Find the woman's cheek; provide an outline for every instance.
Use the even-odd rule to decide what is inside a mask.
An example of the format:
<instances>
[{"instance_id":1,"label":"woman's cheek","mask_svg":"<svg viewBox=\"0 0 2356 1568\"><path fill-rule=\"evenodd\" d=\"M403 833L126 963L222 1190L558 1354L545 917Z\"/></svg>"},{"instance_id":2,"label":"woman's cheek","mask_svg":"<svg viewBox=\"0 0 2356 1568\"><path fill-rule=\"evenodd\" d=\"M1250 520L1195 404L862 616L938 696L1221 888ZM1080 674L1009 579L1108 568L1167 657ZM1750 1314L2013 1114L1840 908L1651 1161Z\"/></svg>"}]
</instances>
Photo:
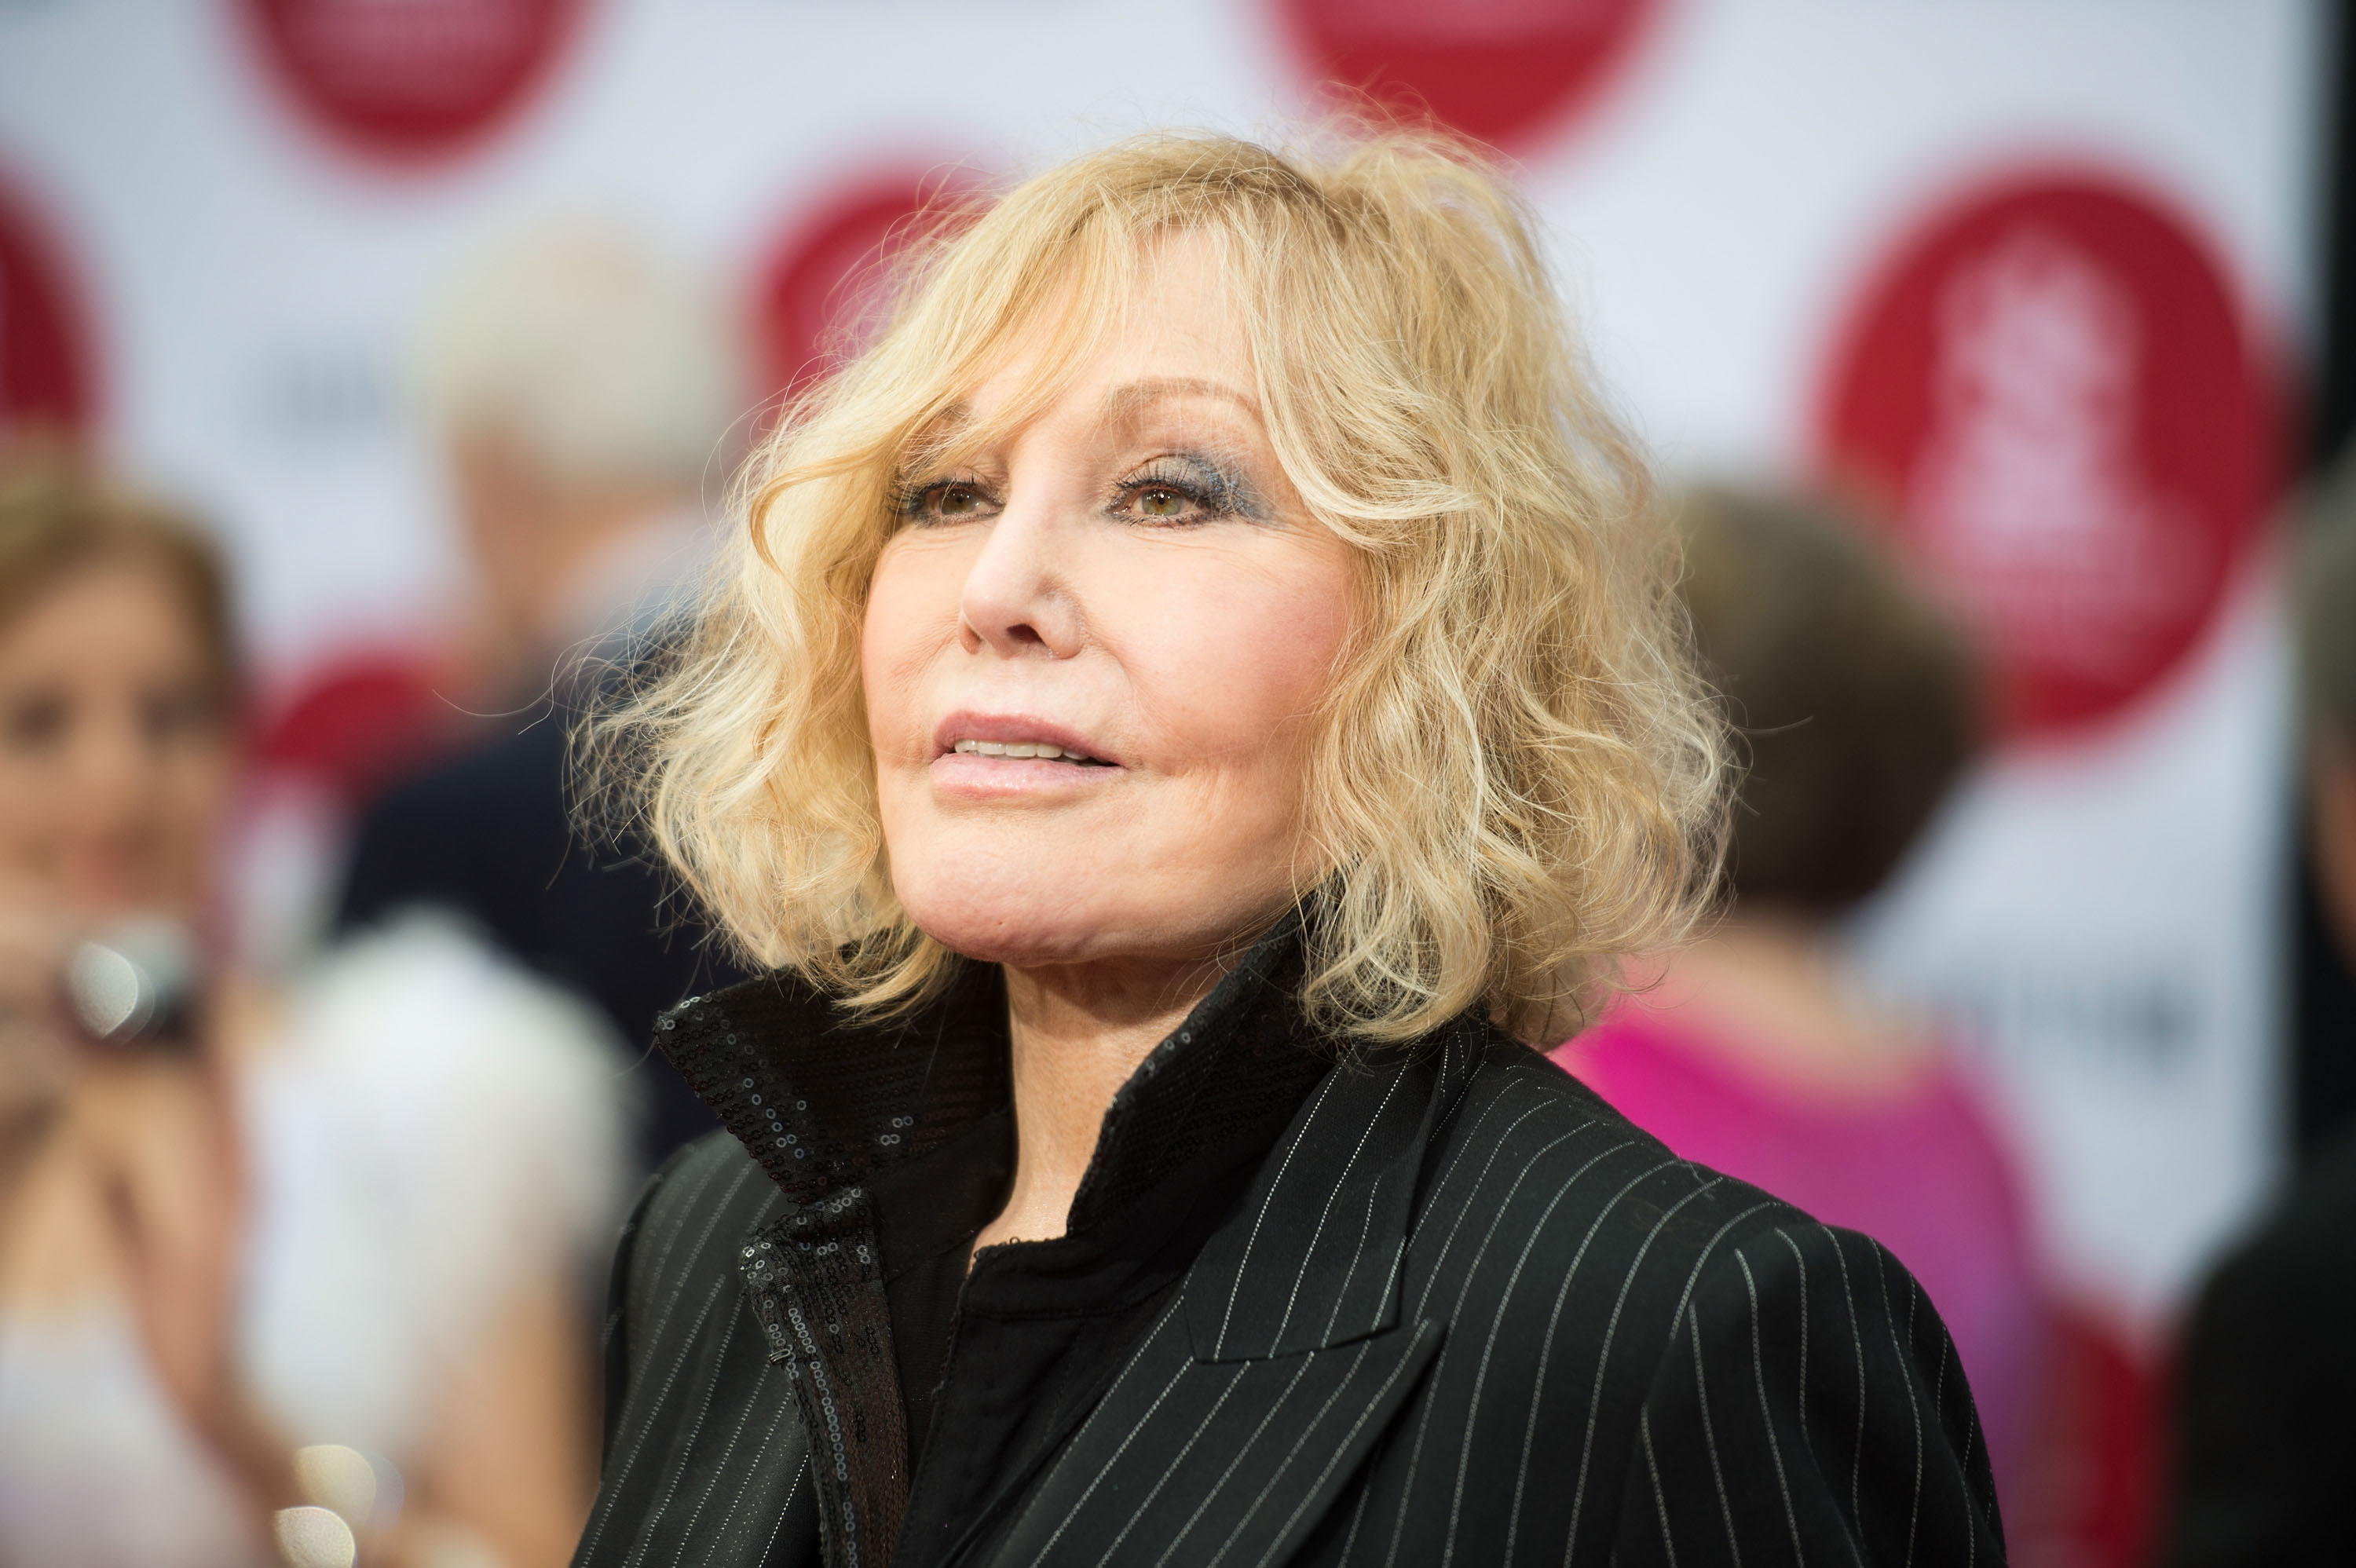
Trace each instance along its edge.
<instances>
[{"instance_id":1,"label":"woman's cheek","mask_svg":"<svg viewBox=\"0 0 2356 1568\"><path fill-rule=\"evenodd\" d=\"M1215 695L1219 720L1241 740L1270 739L1275 731L1316 707L1330 682L1349 621L1345 587L1319 560L1297 563L1302 571L1271 581L1255 575L1199 596L1186 615L1200 633L1186 667L1177 675Z\"/></svg>"},{"instance_id":2,"label":"woman's cheek","mask_svg":"<svg viewBox=\"0 0 2356 1568\"><path fill-rule=\"evenodd\" d=\"M883 762L905 761L912 752L912 736L921 729L921 679L928 660L920 636L923 618L905 581L890 579L879 569L862 626L860 667L863 699L867 711L871 743Z\"/></svg>"}]
</instances>

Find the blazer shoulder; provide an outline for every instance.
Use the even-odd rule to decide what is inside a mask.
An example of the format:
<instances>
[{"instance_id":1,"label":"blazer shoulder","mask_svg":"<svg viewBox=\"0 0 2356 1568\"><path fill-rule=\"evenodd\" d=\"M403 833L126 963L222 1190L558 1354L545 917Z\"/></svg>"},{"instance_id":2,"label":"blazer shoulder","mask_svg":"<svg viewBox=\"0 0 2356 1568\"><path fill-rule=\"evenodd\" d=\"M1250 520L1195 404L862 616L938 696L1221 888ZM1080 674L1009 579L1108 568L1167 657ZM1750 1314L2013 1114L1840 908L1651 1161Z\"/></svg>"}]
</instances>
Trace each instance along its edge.
<instances>
[{"instance_id":1,"label":"blazer shoulder","mask_svg":"<svg viewBox=\"0 0 2356 1568\"><path fill-rule=\"evenodd\" d=\"M1588 1189L1615 1174L1656 1171L1694 1189L1702 1212L1718 1213L1772 1204L1781 1221L1809 1217L1754 1187L1679 1156L1580 1080L1533 1048L1494 1033L1468 1075L1460 1096L1436 1132L1434 1151L1446 1165L1503 1139L1513 1156L1482 1163L1479 1181L1462 1200L1502 1197L1501 1188L1536 1184L1540 1189L1576 1179Z\"/></svg>"},{"instance_id":2,"label":"blazer shoulder","mask_svg":"<svg viewBox=\"0 0 2356 1568\"><path fill-rule=\"evenodd\" d=\"M1626 1468L1612 1559L1622 1563L1665 1563L1737 1554L1739 1543L1783 1543L1815 1558L1860 1552L1866 1562L1910 1562L1921 1568L1965 1568L2005 1561L2001 1518L1986 1444L1969 1387L1944 1326L1919 1285L1887 1249L1867 1236L1795 1217L1747 1232L1714 1250L1673 1317L1670 1345L1655 1367L1641 1404L1642 1456ZM1730 1497L1727 1477L1749 1482Z\"/></svg>"},{"instance_id":3,"label":"blazer shoulder","mask_svg":"<svg viewBox=\"0 0 2356 1568\"><path fill-rule=\"evenodd\" d=\"M1434 1135L1411 1255L1419 1251L1440 1267L1465 1265L1468 1237L1490 1233L1510 1240L1515 1269L1495 1281L1507 1298L1493 1305L1503 1313L1547 1309L1548 1302L1522 1286L1533 1279L1559 1280L1573 1299L1601 1294L1605 1309L1672 1312L1685 1302L1705 1268L1730 1247L1783 1227L1818 1228L1806 1213L1751 1185L1680 1157L1547 1057L1504 1037L1494 1037L1471 1072L1461 1095ZM1479 1251L1484 1260L1499 1251L1494 1242Z\"/></svg>"},{"instance_id":4,"label":"blazer shoulder","mask_svg":"<svg viewBox=\"0 0 2356 1568\"><path fill-rule=\"evenodd\" d=\"M1678 1156L1539 1054L1508 1041L1489 1042L1431 1133L1400 1285L1401 1322L1444 1325L1443 1346L1418 1392L1413 1430L1454 1435L1456 1463L1419 1468L1410 1440L1376 1527L1430 1548L1415 1558L1502 1562L1515 1550L1633 1563L1730 1559L1735 1541L1768 1555L1804 1541L1804 1556L1844 1557L1845 1531L1875 1541L1876 1561L1901 1561L1933 1531L1998 1562L1993 1497L1965 1385L1935 1313L1897 1261L1866 1237L1828 1228L1762 1190ZM1948 1561L1944 1552L1915 1550L1918 1563Z\"/></svg>"},{"instance_id":5,"label":"blazer shoulder","mask_svg":"<svg viewBox=\"0 0 2356 1568\"><path fill-rule=\"evenodd\" d=\"M688 1144L649 1179L617 1250L605 1361L605 1435L599 1488L573 1561L585 1568L659 1563L774 1563L779 1541L790 1562L819 1531L806 1477L809 1449L784 1369L771 1363L738 1267L747 1235L784 1209L786 1200L734 1138L716 1132Z\"/></svg>"},{"instance_id":6,"label":"blazer shoulder","mask_svg":"<svg viewBox=\"0 0 2356 1568\"><path fill-rule=\"evenodd\" d=\"M615 1300L624 1321L642 1323L662 1319L667 1303L714 1281L735 1278L737 1253L744 1237L774 1216L785 1200L734 1134L715 1130L685 1145L649 1178L627 1225L616 1261Z\"/></svg>"}]
</instances>

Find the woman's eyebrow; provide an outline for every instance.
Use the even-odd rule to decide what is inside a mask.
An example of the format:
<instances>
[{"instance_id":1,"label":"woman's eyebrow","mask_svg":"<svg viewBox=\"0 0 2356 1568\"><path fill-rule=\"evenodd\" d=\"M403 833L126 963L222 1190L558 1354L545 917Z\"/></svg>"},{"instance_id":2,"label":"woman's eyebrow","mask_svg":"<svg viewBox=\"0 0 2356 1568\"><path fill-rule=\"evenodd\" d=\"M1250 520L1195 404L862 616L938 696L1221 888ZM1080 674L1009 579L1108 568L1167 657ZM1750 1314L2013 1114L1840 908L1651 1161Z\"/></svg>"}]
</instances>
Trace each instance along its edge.
<instances>
[{"instance_id":1,"label":"woman's eyebrow","mask_svg":"<svg viewBox=\"0 0 2356 1568\"><path fill-rule=\"evenodd\" d=\"M950 404L926 421L908 439L902 448L901 464L904 467L923 466L940 460L968 434L973 423L969 406L962 400Z\"/></svg>"},{"instance_id":2,"label":"woman's eyebrow","mask_svg":"<svg viewBox=\"0 0 2356 1568\"><path fill-rule=\"evenodd\" d=\"M1194 378L1156 378L1128 383L1108 390L1102 401L1107 416L1117 418L1132 416L1151 404L1168 399L1184 397L1207 397L1230 402L1256 419L1259 416L1256 402L1244 393L1221 381Z\"/></svg>"}]
</instances>

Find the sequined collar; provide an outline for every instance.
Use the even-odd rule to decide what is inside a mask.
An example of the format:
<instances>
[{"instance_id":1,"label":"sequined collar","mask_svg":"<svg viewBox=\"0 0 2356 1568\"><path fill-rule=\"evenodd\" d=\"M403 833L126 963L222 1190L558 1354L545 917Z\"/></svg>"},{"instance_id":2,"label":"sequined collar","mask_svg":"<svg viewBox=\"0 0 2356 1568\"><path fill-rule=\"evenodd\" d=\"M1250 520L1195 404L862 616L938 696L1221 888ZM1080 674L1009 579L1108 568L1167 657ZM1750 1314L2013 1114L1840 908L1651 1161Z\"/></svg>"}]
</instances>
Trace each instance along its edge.
<instances>
[{"instance_id":1,"label":"sequined collar","mask_svg":"<svg viewBox=\"0 0 2356 1568\"><path fill-rule=\"evenodd\" d=\"M995 965L966 965L939 999L905 1019L882 1025L862 1020L785 970L680 1004L658 1023L658 1044L789 1199L803 1204L931 1151L962 1128L1011 1104L1004 990ZM1073 1204L1072 1229L1119 1210L1228 1126L1295 1104L1331 1060L1294 1002L1301 965L1297 920L1290 916L1269 933L1142 1063L1109 1106L1094 1159Z\"/></svg>"}]
</instances>

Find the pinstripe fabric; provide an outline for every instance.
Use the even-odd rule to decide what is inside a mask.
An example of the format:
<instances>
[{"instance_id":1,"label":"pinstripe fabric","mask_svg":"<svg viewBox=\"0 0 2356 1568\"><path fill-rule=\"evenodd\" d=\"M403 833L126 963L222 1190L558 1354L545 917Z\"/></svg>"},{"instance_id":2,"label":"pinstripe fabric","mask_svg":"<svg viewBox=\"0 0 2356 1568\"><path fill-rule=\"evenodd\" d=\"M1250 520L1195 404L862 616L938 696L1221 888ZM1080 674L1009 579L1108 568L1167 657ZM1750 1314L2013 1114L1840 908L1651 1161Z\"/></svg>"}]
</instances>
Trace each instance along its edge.
<instances>
[{"instance_id":1,"label":"pinstripe fabric","mask_svg":"<svg viewBox=\"0 0 2356 1568\"><path fill-rule=\"evenodd\" d=\"M1462 1026L1424 1063L1328 1078L1275 1155L1247 1213L1206 1248L1185 1288L1191 1341L1160 1335L1076 1438L989 1560L1010 1563L1997 1563L2003 1557L1994 1497L1967 1390L1937 1317L1910 1275L1876 1243L1824 1227L1755 1190L1680 1161L1544 1060L1475 1026ZM1388 1230L1404 1172L1419 1193ZM1325 1321L1304 1333L1302 1302L1323 1305ZM1408 1101L1426 1115L1402 1137Z\"/></svg>"},{"instance_id":2,"label":"pinstripe fabric","mask_svg":"<svg viewBox=\"0 0 2356 1568\"><path fill-rule=\"evenodd\" d=\"M808 1442L783 1369L772 1363L735 1264L745 1237L776 1220L787 1201L731 1136L715 1134L686 1147L653 1177L625 1227L616 1256L606 1333L606 1423L600 1490L576 1555L579 1562L657 1568L714 1563L779 1567L807 1562L818 1527Z\"/></svg>"},{"instance_id":3,"label":"pinstripe fabric","mask_svg":"<svg viewBox=\"0 0 2356 1568\"><path fill-rule=\"evenodd\" d=\"M1995 1500L1969 1394L1942 1325L1910 1275L1876 1243L1822 1226L1755 1190L1676 1158L1544 1059L1468 1019L1409 1053L1327 1073L1302 1102L1241 1205L1203 1247L1171 1308L1046 1462L980 1512L948 1560L969 1563L1404 1564L1996 1563L2003 1559ZM742 1151L708 1143L664 1177L642 1209L622 1264L615 1379L626 1392L608 1445L607 1477L580 1562L762 1563L766 1528L814 1540L794 1485L805 1451L750 1321L730 1248L774 1216Z\"/></svg>"}]
</instances>

